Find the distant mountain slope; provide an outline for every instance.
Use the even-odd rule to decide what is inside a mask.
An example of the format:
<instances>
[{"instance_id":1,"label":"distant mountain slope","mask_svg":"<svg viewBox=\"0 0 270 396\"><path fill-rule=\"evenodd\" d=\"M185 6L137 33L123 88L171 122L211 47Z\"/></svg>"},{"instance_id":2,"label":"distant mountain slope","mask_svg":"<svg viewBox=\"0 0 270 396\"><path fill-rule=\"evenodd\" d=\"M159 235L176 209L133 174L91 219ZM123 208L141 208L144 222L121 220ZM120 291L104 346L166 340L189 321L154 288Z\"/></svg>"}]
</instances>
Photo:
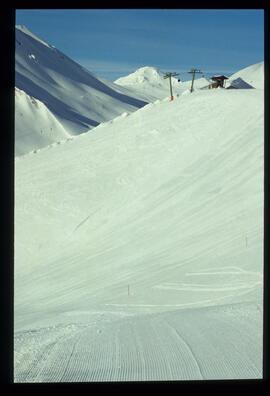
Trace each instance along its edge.
<instances>
[{"instance_id":1,"label":"distant mountain slope","mask_svg":"<svg viewBox=\"0 0 270 396\"><path fill-rule=\"evenodd\" d=\"M15 148L15 154L16 156L25 154L33 150L47 146L57 141L66 139L70 136L66 131L62 125L48 108L40 101L28 95L23 91L16 88L15 91L15 137L16 141Z\"/></svg>"},{"instance_id":2,"label":"distant mountain slope","mask_svg":"<svg viewBox=\"0 0 270 396\"><path fill-rule=\"evenodd\" d=\"M170 96L169 80L164 78L164 74L156 68L147 66L138 69L133 73L115 80L115 84L119 85L129 90L128 92L139 98L153 102L158 99L163 99ZM178 95L182 94L185 90L189 89L191 85L191 81L179 82L177 78L172 77L172 81L173 95ZM195 80L195 89L207 85L208 81L203 78Z\"/></svg>"},{"instance_id":3,"label":"distant mountain slope","mask_svg":"<svg viewBox=\"0 0 270 396\"><path fill-rule=\"evenodd\" d=\"M264 62L261 62L256 64L252 65L240 70L232 75L228 80L228 84L237 79L240 78L250 85L255 88L263 89L264 87Z\"/></svg>"},{"instance_id":4,"label":"distant mountain slope","mask_svg":"<svg viewBox=\"0 0 270 396\"><path fill-rule=\"evenodd\" d=\"M16 26L16 86L21 90L25 91L29 95L38 99L43 102L63 126L69 134L78 134L86 131L97 125L101 122L107 121L117 116L126 111L131 112L145 105L147 103L116 91L105 83L101 81L85 69L58 50L37 37L23 26Z\"/></svg>"}]
</instances>

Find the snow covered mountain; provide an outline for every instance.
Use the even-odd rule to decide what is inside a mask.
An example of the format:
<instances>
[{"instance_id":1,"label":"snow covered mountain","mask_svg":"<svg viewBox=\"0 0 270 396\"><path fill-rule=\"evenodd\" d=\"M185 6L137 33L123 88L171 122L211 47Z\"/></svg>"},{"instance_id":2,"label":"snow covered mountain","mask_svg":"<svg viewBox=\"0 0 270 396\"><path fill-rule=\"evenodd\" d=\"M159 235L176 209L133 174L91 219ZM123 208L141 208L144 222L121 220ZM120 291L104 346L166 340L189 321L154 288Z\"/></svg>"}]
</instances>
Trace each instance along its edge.
<instances>
[{"instance_id":1,"label":"snow covered mountain","mask_svg":"<svg viewBox=\"0 0 270 396\"><path fill-rule=\"evenodd\" d=\"M129 90L128 92L134 96L140 98L149 102L153 102L157 100L163 99L170 96L169 80L164 78L164 73L154 67L147 66L138 69L133 73L127 76L115 80L115 84L119 85ZM172 81L173 95L178 96L191 87L191 81L178 81L178 78L172 77ZM195 80L194 89L198 89L208 84L208 81L204 78L199 78Z\"/></svg>"},{"instance_id":2,"label":"snow covered mountain","mask_svg":"<svg viewBox=\"0 0 270 396\"><path fill-rule=\"evenodd\" d=\"M262 89L264 88L264 62L261 62L247 67L235 73L231 76L230 77L228 81L228 86L234 81L240 78L241 79L245 82L252 86L253 88Z\"/></svg>"},{"instance_id":3,"label":"snow covered mountain","mask_svg":"<svg viewBox=\"0 0 270 396\"><path fill-rule=\"evenodd\" d=\"M119 78L114 82L121 85L129 85L146 83L160 86L164 82L163 79L164 74L161 73L158 69L153 67L146 66L140 68L134 72L127 76ZM173 77L172 80L173 84L178 81Z\"/></svg>"},{"instance_id":4,"label":"snow covered mountain","mask_svg":"<svg viewBox=\"0 0 270 396\"><path fill-rule=\"evenodd\" d=\"M198 90L189 95L183 95L173 101L156 101L129 115L125 114L69 141L16 159L15 218L15 382L180 380L262 378L263 211L264 99L262 90L218 90Z\"/></svg>"},{"instance_id":5,"label":"snow covered mountain","mask_svg":"<svg viewBox=\"0 0 270 396\"><path fill-rule=\"evenodd\" d=\"M115 90L104 82L100 80L54 47L37 37L24 26L16 26L16 87L30 96L42 102L62 126L68 135L76 135L87 131L102 122L107 121L125 112L131 112L145 105L146 103ZM40 133L40 129L37 125L28 123L28 130L21 131L22 127L20 119L17 119L16 130L16 140L19 135L18 152L25 152L27 144L21 145L22 141L21 137L27 135L30 142L30 137ZM34 142L45 143L45 139L41 140L37 137ZM58 140L58 132L53 130L53 136ZM39 119L40 112L36 112L35 116ZM17 110L22 114L24 108ZM17 106L22 106L20 101ZM42 117L42 123L46 122ZM51 127L48 123L47 129Z\"/></svg>"}]
</instances>

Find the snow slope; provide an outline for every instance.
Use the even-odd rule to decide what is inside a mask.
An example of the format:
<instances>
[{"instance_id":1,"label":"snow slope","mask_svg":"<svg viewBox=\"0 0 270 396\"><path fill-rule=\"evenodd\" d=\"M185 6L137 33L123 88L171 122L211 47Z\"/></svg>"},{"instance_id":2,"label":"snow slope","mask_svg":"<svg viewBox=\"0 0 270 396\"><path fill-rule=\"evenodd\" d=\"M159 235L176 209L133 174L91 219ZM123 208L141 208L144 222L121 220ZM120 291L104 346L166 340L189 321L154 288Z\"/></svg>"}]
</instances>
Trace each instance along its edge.
<instances>
[{"instance_id":1,"label":"snow slope","mask_svg":"<svg viewBox=\"0 0 270 396\"><path fill-rule=\"evenodd\" d=\"M15 154L16 156L25 154L31 151L36 150L54 143L54 142L68 139L70 136L66 131L62 125L48 108L40 101L28 95L23 91L22 91L17 88L15 90L15 143Z\"/></svg>"},{"instance_id":2,"label":"snow slope","mask_svg":"<svg viewBox=\"0 0 270 396\"><path fill-rule=\"evenodd\" d=\"M16 26L16 87L23 91L27 94L43 102L52 113L58 120L69 134L75 135L87 131L100 123L113 118L125 111L131 112L146 104L137 99L116 91L94 76L88 71L72 60L54 47L48 44L34 35L24 26Z\"/></svg>"},{"instance_id":3,"label":"snow slope","mask_svg":"<svg viewBox=\"0 0 270 396\"><path fill-rule=\"evenodd\" d=\"M249 90L207 90L180 97L173 101L156 101L129 115L125 114L69 141L16 159L15 218L15 382L102 381L262 378L263 192L263 90Z\"/></svg>"},{"instance_id":4,"label":"snow slope","mask_svg":"<svg viewBox=\"0 0 270 396\"><path fill-rule=\"evenodd\" d=\"M154 67L146 66L136 70L135 72L127 76L115 80L115 84L119 85L129 90L130 94L136 97L149 102L152 102L156 100L163 99L170 96L169 80L164 78L164 74L159 70ZM190 89L191 83L190 81L178 82L178 78L172 77L172 83L173 93L175 97L183 93L185 90ZM200 88L208 83L207 79L202 78L195 80L194 88Z\"/></svg>"},{"instance_id":5,"label":"snow slope","mask_svg":"<svg viewBox=\"0 0 270 396\"><path fill-rule=\"evenodd\" d=\"M231 76L226 84L226 85L235 80L239 78L240 78L253 87L253 88L262 89L264 88L264 62L260 62L260 63L255 64L242 69Z\"/></svg>"}]
</instances>

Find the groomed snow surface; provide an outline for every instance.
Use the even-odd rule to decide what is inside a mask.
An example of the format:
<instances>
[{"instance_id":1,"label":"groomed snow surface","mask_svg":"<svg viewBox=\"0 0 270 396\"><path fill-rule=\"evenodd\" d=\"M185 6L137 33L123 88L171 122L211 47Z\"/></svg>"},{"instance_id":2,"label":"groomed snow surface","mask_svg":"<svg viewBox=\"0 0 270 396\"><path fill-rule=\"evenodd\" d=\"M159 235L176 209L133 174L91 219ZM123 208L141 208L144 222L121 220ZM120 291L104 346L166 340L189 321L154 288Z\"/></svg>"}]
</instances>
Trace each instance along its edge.
<instances>
[{"instance_id":1,"label":"groomed snow surface","mask_svg":"<svg viewBox=\"0 0 270 396\"><path fill-rule=\"evenodd\" d=\"M194 91L171 102L158 100L130 114L126 112L113 120L101 124L89 132L16 159L15 216L15 382L44 382L178 380L262 378L263 202L263 89Z\"/></svg>"}]
</instances>

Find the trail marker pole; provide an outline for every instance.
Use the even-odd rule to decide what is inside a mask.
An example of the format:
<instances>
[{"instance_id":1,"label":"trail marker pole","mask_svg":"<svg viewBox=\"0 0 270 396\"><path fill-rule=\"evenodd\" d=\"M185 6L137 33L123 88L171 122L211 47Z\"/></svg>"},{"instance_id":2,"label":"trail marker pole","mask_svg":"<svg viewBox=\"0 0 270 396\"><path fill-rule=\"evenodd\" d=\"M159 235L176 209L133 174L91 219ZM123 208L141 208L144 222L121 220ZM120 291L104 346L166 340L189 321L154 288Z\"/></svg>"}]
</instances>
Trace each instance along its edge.
<instances>
[{"instance_id":1,"label":"trail marker pole","mask_svg":"<svg viewBox=\"0 0 270 396\"><path fill-rule=\"evenodd\" d=\"M164 78L165 79L169 78L170 92L170 100L172 101L174 99L172 90L172 86L171 77L174 76L179 75L178 73L166 72Z\"/></svg>"},{"instance_id":2,"label":"trail marker pole","mask_svg":"<svg viewBox=\"0 0 270 396\"><path fill-rule=\"evenodd\" d=\"M193 68L187 73L191 73L192 75L192 80L190 92L193 92L194 89L193 89L195 77L196 73L202 74L202 71L201 71L197 69Z\"/></svg>"}]
</instances>

